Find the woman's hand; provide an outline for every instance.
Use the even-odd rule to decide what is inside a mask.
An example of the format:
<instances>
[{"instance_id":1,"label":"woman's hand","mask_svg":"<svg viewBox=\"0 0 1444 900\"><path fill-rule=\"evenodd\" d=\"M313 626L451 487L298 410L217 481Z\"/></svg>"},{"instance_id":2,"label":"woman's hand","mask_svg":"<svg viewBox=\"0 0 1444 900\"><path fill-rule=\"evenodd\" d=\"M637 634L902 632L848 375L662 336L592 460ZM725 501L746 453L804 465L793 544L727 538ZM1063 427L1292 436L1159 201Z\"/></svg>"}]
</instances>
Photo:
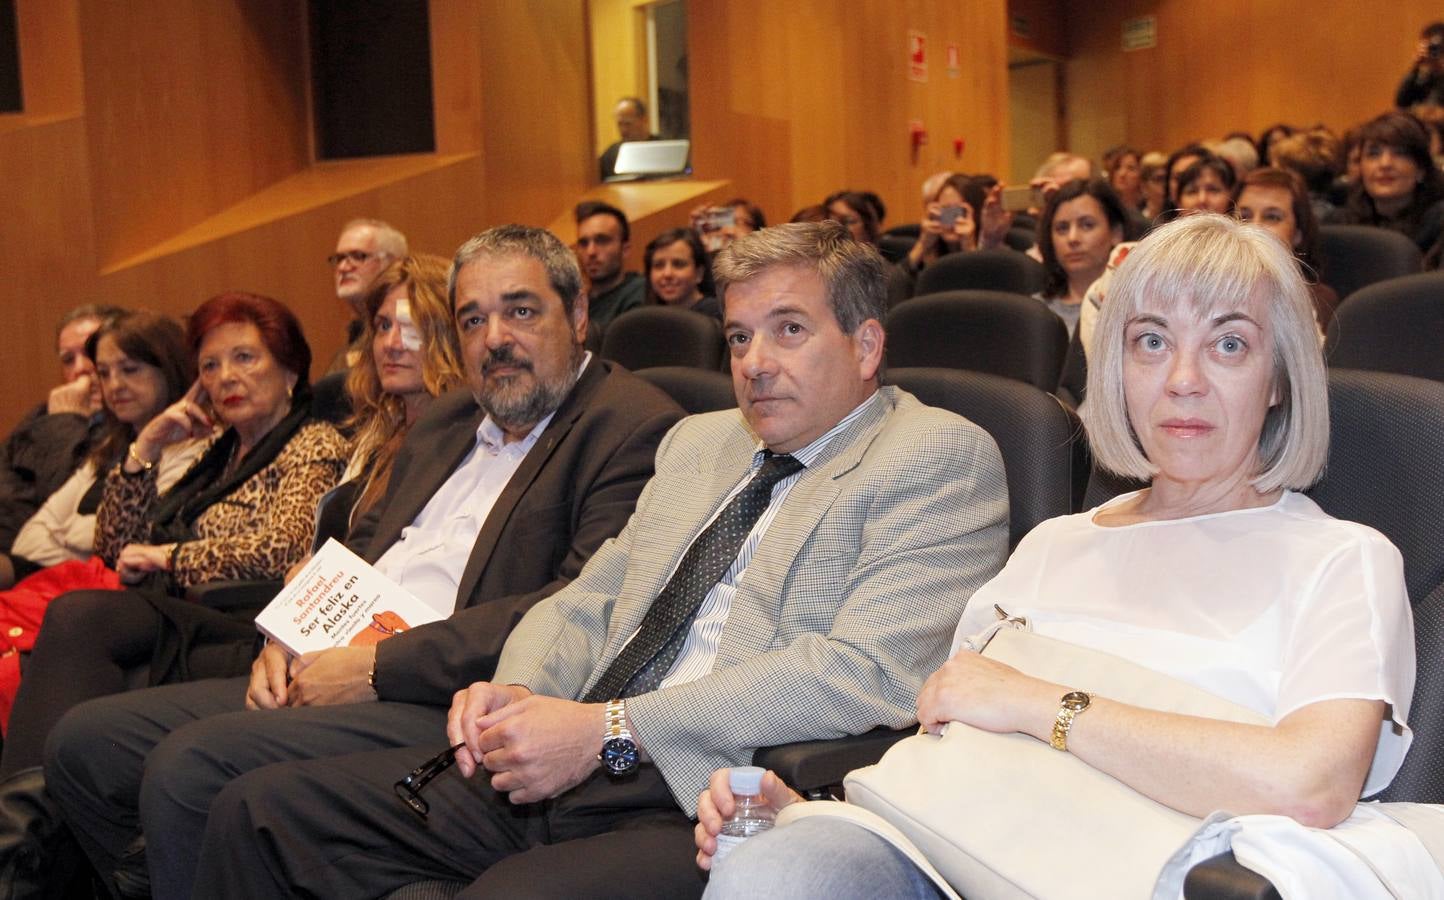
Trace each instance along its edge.
<instances>
[{"instance_id":1,"label":"woman's hand","mask_svg":"<svg viewBox=\"0 0 1444 900\"><path fill-rule=\"evenodd\" d=\"M933 734L938 734L946 723L957 721L994 733L1024 732L1040 738L1050 733L1058 702L1067 689L1028 676L1005 664L965 649L949 660L927 679L918 697L918 716L920 724Z\"/></svg>"},{"instance_id":2,"label":"woman's hand","mask_svg":"<svg viewBox=\"0 0 1444 900\"><path fill-rule=\"evenodd\" d=\"M167 571L170 567L170 556L174 545L154 545L130 544L122 549L117 560L116 568L122 582L132 584L139 582L148 574L155 571Z\"/></svg>"},{"instance_id":3,"label":"woman's hand","mask_svg":"<svg viewBox=\"0 0 1444 900\"><path fill-rule=\"evenodd\" d=\"M187 438L199 438L208 435L213 428L213 420L204 408L205 392L198 379L183 397L157 415L141 430L132 446L133 455L150 464L155 464L164 448ZM126 458L125 469L133 473L142 468L134 459Z\"/></svg>"},{"instance_id":4,"label":"woman's hand","mask_svg":"<svg viewBox=\"0 0 1444 900\"><path fill-rule=\"evenodd\" d=\"M720 832L724 821L735 812L735 804L729 781L729 769L715 770L711 777L708 788L699 794L698 811L698 823L694 830L698 866L705 871L710 870L717 845L716 837ZM804 798L789 787L772 771L768 770L764 775L761 784L762 794L775 811L796 802L804 802Z\"/></svg>"}]
</instances>

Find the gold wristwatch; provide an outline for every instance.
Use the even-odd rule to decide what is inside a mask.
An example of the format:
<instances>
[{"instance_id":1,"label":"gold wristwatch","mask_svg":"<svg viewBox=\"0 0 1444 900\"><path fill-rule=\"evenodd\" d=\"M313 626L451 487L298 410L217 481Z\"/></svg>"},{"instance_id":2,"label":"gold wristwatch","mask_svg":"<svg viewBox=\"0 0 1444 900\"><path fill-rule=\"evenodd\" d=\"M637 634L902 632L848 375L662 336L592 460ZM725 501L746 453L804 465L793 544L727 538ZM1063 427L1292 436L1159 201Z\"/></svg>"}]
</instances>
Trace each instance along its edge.
<instances>
[{"instance_id":1,"label":"gold wristwatch","mask_svg":"<svg viewBox=\"0 0 1444 900\"><path fill-rule=\"evenodd\" d=\"M1091 704L1091 695L1085 692L1075 690L1067 693L1062 697L1059 710L1056 716L1051 735L1050 745L1058 751L1067 751L1067 738L1075 717L1088 709Z\"/></svg>"}]
</instances>

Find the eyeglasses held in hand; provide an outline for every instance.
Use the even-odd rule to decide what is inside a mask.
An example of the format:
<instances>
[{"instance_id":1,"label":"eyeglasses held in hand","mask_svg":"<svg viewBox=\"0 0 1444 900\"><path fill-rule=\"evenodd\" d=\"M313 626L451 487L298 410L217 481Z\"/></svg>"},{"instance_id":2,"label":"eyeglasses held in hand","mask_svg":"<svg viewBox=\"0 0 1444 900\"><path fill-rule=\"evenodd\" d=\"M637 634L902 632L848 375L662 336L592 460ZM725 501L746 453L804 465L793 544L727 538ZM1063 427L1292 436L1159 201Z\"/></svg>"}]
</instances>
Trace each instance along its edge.
<instances>
[{"instance_id":1,"label":"eyeglasses held in hand","mask_svg":"<svg viewBox=\"0 0 1444 900\"><path fill-rule=\"evenodd\" d=\"M373 258L381 256L382 254L356 250L334 253L325 258L330 267L337 268L343 261L348 260L358 266Z\"/></svg>"},{"instance_id":2,"label":"eyeglasses held in hand","mask_svg":"<svg viewBox=\"0 0 1444 900\"><path fill-rule=\"evenodd\" d=\"M394 789L399 798L423 819L427 817L429 810L429 804L421 795L421 791L436 777L451 767L456 761L456 752L465 746L464 741L450 747L415 768L403 778L394 783Z\"/></svg>"}]
</instances>

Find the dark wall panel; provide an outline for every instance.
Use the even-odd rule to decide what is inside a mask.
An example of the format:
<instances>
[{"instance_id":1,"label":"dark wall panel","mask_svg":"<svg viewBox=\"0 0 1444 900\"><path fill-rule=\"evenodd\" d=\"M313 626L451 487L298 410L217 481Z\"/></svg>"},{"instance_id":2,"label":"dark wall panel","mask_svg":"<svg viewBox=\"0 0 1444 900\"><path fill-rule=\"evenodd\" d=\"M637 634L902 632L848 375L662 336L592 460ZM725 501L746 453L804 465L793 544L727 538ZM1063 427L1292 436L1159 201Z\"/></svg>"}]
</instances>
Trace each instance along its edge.
<instances>
[{"instance_id":1,"label":"dark wall panel","mask_svg":"<svg viewBox=\"0 0 1444 900\"><path fill-rule=\"evenodd\" d=\"M318 157L325 159L430 152L435 150L428 12L426 0L311 0L312 64Z\"/></svg>"}]
</instances>

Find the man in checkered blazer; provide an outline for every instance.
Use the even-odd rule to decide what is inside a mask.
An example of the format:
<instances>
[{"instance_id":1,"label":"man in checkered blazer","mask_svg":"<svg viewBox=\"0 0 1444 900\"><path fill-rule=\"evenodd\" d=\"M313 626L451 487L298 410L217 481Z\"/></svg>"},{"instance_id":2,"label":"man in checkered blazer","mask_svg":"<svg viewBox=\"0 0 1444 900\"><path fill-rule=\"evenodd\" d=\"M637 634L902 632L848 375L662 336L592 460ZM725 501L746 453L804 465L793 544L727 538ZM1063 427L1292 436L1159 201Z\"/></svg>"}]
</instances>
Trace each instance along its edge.
<instances>
[{"instance_id":1,"label":"man in checkered blazer","mask_svg":"<svg viewBox=\"0 0 1444 900\"><path fill-rule=\"evenodd\" d=\"M266 767L233 780L212 805L196 884L203 896L384 896L397 887L427 879L469 883L464 896L699 896L705 884L693 861L692 824L696 797L715 768L749 764L755 748L910 724L923 678L943 662L953 629L971 593L1000 569L1007 553L1008 506L1003 466L993 440L970 422L881 384L885 274L882 259L833 223L784 225L738 239L717 260L738 409L687 418L663 439L653 477L622 534L602 545L573 583L534 607L509 637L493 679L458 690L447 725L457 764L421 790L426 775L393 788L392 782L436 749L442 736L417 735L423 746Z\"/></svg>"}]
</instances>

